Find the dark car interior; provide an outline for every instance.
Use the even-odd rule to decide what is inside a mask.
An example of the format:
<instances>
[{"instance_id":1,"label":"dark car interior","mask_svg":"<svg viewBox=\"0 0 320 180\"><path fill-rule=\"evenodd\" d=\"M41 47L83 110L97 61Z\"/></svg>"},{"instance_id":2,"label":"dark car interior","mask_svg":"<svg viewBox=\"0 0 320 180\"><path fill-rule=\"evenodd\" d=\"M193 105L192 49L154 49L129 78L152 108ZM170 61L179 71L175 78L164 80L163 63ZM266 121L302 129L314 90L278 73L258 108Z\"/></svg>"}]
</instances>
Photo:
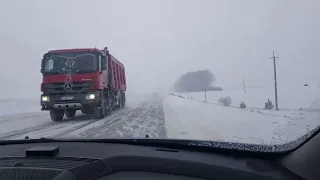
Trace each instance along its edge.
<instances>
[{"instance_id":1,"label":"dark car interior","mask_svg":"<svg viewBox=\"0 0 320 180\"><path fill-rule=\"evenodd\" d=\"M21 180L90 180L147 179L211 179L215 180L226 179L257 179L261 180L276 179L320 179L319 153L320 151L320 133L316 135L291 152L281 153L267 153L233 150L227 150L216 148L204 147L202 148L172 143L155 143L159 140L148 139L148 141L126 140L103 140L99 141L83 140L71 140L73 141L47 139L7 141L1 143L0 154L0 180L10 179Z\"/></svg>"}]
</instances>

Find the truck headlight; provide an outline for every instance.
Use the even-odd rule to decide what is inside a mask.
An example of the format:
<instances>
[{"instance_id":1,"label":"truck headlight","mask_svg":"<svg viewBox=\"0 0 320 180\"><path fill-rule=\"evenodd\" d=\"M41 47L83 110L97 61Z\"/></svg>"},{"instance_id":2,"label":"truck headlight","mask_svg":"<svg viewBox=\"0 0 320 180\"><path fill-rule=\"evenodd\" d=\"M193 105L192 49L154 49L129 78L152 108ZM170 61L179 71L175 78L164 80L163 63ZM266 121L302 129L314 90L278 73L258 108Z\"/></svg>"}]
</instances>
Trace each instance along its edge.
<instances>
[{"instance_id":1,"label":"truck headlight","mask_svg":"<svg viewBox=\"0 0 320 180\"><path fill-rule=\"evenodd\" d=\"M85 97L86 100L94 100L96 96L94 95L96 94L87 94Z\"/></svg>"},{"instance_id":2,"label":"truck headlight","mask_svg":"<svg viewBox=\"0 0 320 180\"><path fill-rule=\"evenodd\" d=\"M50 100L49 96L42 96L41 99L42 102L49 102Z\"/></svg>"}]
</instances>

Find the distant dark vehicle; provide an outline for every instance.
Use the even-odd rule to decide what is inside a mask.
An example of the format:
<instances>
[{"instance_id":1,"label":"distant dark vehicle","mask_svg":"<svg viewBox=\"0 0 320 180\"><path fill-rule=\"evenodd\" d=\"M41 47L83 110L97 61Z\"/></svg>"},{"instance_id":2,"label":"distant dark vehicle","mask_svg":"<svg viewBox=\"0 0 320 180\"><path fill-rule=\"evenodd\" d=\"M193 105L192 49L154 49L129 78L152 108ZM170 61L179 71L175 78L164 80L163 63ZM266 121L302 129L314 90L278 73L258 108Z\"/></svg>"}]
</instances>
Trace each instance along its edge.
<instances>
[{"instance_id":1,"label":"distant dark vehicle","mask_svg":"<svg viewBox=\"0 0 320 180\"><path fill-rule=\"evenodd\" d=\"M304 84L304 86L308 86L308 84Z\"/></svg>"},{"instance_id":2,"label":"distant dark vehicle","mask_svg":"<svg viewBox=\"0 0 320 180\"><path fill-rule=\"evenodd\" d=\"M242 109L246 108L246 104L242 101L240 104L240 109Z\"/></svg>"},{"instance_id":3,"label":"distant dark vehicle","mask_svg":"<svg viewBox=\"0 0 320 180\"><path fill-rule=\"evenodd\" d=\"M265 104L265 105L264 109L267 110L271 110L274 106L270 100L269 98L268 100Z\"/></svg>"}]
</instances>

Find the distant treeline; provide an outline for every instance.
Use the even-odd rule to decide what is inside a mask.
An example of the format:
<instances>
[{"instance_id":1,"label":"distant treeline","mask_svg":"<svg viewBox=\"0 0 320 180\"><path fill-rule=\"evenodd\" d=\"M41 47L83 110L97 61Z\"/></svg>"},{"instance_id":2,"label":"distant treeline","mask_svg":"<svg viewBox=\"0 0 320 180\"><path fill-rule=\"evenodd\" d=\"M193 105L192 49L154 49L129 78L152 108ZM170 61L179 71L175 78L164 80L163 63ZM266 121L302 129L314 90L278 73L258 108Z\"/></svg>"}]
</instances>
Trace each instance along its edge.
<instances>
[{"instance_id":1,"label":"distant treeline","mask_svg":"<svg viewBox=\"0 0 320 180\"><path fill-rule=\"evenodd\" d=\"M174 86L174 90L177 92L199 92L207 90L208 91L222 91L222 88L220 87L216 87L212 86L213 81L214 83L215 78L214 74L211 72L207 70L198 70L200 71L190 72L189 72L183 75L175 82Z\"/></svg>"}]
</instances>

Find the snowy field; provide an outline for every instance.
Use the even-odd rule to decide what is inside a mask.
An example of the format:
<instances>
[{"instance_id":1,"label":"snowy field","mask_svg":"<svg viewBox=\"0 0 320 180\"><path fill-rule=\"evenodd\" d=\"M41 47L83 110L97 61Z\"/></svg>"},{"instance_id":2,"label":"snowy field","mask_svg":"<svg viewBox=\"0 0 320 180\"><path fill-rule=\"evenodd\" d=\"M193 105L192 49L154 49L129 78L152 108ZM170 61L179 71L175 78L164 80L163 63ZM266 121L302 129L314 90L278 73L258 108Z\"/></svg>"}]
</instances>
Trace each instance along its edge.
<instances>
[{"instance_id":1,"label":"snowy field","mask_svg":"<svg viewBox=\"0 0 320 180\"><path fill-rule=\"evenodd\" d=\"M185 98L169 95L163 101L166 122L167 134L168 138L195 139L199 139L223 141L259 144L283 144L295 140L320 125L320 88L303 87L294 91L289 89L286 91L279 91L279 103L280 111L270 110L263 110L264 103L269 97L272 101L273 93L272 89L247 89L246 93L242 90L228 90L220 92L207 92L207 103L204 103L204 92L175 94ZM232 101L231 107L225 107L218 104L218 98L230 96ZM247 109L241 109L238 108L242 100L247 104Z\"/></svg>"},{"instance_id":2,"label":"snowy field","mask_svg":"<svg viewBox=\"0 0 320 180\"><path fill-rule=\"evenodd\" d=\"M40 99L36 99L18 98L2 98L4 99L0 99L0 116L6 115L19 114L27 113L32 112L39 112L41 108L39 108L40 106Z\"/></svg>"},{"instance_id":3,"label":"snowy field","mask_svg":"<svg viewBox=\"0 0 320 180\"><path fill-rule=\"evenodd\" d=\"M236 108L232 108L185 99L174 96L169 96L163 101L167 133L168 138L190 139L214 140L219 141L236 142L256 144L280 144L289 142L298 138L320 125L320 112L309 112L305 111L297 112L278 112L268 114L259 111L245 110ZM279 115L282 113L288 115Z\"/></svg>"}]
</instances>

